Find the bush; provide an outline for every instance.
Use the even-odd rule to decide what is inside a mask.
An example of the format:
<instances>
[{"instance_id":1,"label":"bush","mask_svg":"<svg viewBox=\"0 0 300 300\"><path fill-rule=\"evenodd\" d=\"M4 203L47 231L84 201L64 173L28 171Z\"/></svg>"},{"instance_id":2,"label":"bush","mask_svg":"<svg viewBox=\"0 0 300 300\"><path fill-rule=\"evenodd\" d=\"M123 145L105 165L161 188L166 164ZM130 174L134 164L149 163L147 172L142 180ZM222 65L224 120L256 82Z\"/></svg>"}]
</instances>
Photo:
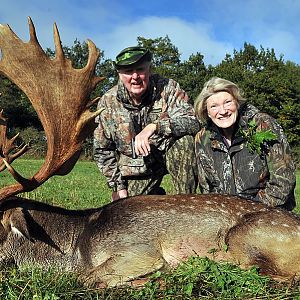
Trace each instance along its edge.
<instances>
[{"instance_id":1,"label":"bush","mask_svg":"<svg viewBox=\"0 0 300 300\"><path fill-rule=\"evenodd\" d=\"M297 167L297 169L300 169L300 147L294 147L293 149L292 147L293 159Z\"/></svg>"},{"instance_id":2,"label":"bush","mask_svg":"<svg viewBox=\"0 0 300 300\"><path fill-rule=\"evenodd\" d=\"M47 139L44 131L41 131L33 127L28 127L24 129L15 128L11 133L11 136L19 133L19 136L17 140L17 145L19 146L23 144L29 144L30 148L23 157L30 158L43 158L46 156L47 148ZM83 145L81 155L81 159L93 160L93 134L86 139Z\"/></svg>"},{"instance_id":3,"label":"bush","mask_svg":"<svg viewBox=\"0 0 300 300\"><path fill-rule=\"evenodd\" d=\"M31 157L38 158L45 157L47 149L47 142L46 137L44 131L40 131L33 127L29 127L20 130L16 129L15 131L20 133L20 137L18 140L18 145L20 145L23 143L27 143L30 147L29 151L26 154L27 157Z\"/></svg>"}]
</instances>

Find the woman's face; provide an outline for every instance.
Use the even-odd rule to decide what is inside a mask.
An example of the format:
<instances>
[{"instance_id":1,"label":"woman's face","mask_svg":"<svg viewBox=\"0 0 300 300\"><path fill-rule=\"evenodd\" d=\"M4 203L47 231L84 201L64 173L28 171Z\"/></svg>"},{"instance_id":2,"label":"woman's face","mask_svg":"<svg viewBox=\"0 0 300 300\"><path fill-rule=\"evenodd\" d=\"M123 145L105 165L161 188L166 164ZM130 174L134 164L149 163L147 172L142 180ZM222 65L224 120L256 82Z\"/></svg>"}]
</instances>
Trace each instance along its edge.
<instances>
[{"instance_id":1,"label":"woman's face","mask_svg":"<svg viewBox=\"0 0 300 300\"><path fill-rule=\"evenodd\" d=\"M208 116L217 127L224 129L231 127L236 122L238 114L238 107L237 102L231 94L225 91L221 91L211 96L207 99L207 108Z\"/></svg>"},{"instance_id":2,"label":"woman's face","mask_svg":"<svg viewBox=\"0 0 300 300\"><path fill-rule=\"evenodd\" d=\"M147 89L149 83L150 71L150 62L145 62L143 63L138 65L134 67L130 67L119 70L119 77L124 84L129 93L133 100L137 101L141 100L141 96L144 94Z\"/></svg>"}]
</instances>

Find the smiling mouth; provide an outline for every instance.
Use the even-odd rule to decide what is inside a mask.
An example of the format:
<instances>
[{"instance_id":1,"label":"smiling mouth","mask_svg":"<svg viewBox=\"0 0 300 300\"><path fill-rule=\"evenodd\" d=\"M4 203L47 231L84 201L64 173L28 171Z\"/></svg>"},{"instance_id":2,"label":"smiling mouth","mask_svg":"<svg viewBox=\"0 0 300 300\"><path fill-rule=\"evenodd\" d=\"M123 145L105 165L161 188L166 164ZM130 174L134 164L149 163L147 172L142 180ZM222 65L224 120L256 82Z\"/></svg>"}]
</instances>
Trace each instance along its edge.
<instances>
[{"instance_id":1,"label":"smiling mouth","mask_svg":"<svg viewBox=\"0 0 300 300\"><path fill-rule=\"evenodd\" d=\"M137 82L133 83L132 82L131 86L136 87L140 87L143 85L140 83L135 83Z\"/></svg>"},{"instance_id":2,"label":"smiling mouth","mask_svg":"<svg viewBox=\"0 0 300 300\"><path fill-rule=\"evenodd\" d=\"M219 118L219 120L226 120L230 118L230 115L226 116L224 116Z\"/></svg>"}]
</instances>

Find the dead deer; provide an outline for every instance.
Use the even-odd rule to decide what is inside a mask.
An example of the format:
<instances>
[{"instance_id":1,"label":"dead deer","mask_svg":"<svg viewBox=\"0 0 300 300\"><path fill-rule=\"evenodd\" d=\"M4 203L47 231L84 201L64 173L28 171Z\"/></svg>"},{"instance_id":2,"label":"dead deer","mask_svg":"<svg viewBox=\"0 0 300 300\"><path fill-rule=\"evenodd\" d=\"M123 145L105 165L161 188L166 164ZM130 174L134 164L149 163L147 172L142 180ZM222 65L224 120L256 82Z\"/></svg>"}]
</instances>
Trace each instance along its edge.
<instances>
[{"instance_id":1,"label":"dead deer","mask_svg":"<svg viewBox=\"0 0 300 300\"><path fill-rule=\"evenodd\" d=\"M53 266L66 270L78 272L85 283L112 286L126 283L159 270L175 266L192 255L207 256L215 260L231 262L246 268L254 265L259 267L262 273L288 278L300 274L300 218L296 215L278 208L273 208L233 196L211 194L207 195L195 195L137 196L119 200L99 208L83 210L70 210L15 196L20 192L32 190L54 175L63 175L70 171L77 159L82 144L86 136L95 128L94 119L100 112L90 113L89 108L96 100L90 101L89 96L95 86L102 78L95 77L94 69L98 56L95 45L89 41L90 56L87 66L80 70L73 69L69 60L64 57L57 29L54 25L56 59L50 60L43 52L37 40L33 24L29 17L30 39L28 43L21 42L8 26L0 26L0 47L2 54L0 65L0 71L18 85L27 95L37 111L46 132L48 148L45 162L39 171L31 178L27 179L21 176L11 165L12 161L26 151L27 145L18 149L14 146L14 138L8 139L6 135L6 121L1 113L0 120L0 166L9 170L18 183L0 190L0 220L0 266L12 262L20 266L35 264L45 267Z\"/></svg>"}]
</instances>

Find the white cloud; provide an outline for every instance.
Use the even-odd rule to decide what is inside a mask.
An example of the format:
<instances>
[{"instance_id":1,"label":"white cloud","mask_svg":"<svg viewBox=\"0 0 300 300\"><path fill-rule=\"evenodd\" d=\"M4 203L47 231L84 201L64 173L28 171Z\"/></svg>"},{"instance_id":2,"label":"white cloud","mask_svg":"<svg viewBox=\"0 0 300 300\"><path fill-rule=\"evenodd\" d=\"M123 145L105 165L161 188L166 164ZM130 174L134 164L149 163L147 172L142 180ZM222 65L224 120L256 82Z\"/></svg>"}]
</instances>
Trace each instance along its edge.
<instances>
[{"instance_id":1,"label":"white cloud","mask_svg":"<svg viewBox=\"0 0 300 300\"><path fill-rule=\"evenodd\" d=\"M179 50L182 55L181 57L183 60L188 59L190 55L199 52L204 55L205 62L214 64L219 62L224 58L226 54L232 50L232 46L228 43L219 42L213 39L210 31L211 29L209 25L204 23L198 23L194 24L175 18L145 17L133 23L120 25L107 35L103 35L97 39L98 46L104 50L107 57L114 58L115 56L121 49L137 43L137 37L141 36L145 38L155 38L164 37L168 35L171 41Z\"/></svg>"},{"instance_id":2,"label":"white cloud","mask_svg":"<svg viewBox=\"0 0 300 300\"><path fill-rule=\"evenodd\" d=\"M274 30L270 29L264 31L264 35L262 36L261 37L258 33L257 46L263 45L264 48L271 48L275 49L276 56L283 55L285 60L286 60L298 57L299 59L299 39L293 35L293 33L285 31L286 30Z\"/></svg>"},{"instance_id":3,"label":"white cloud","mask_svg":"<svg viewBox=\"0 0 300 300\"><path fill-rule=\"evenodd\" d=\"M130 6L126 2L118 0L53 0L49 2L34 0L30 1L16 0L1 0L0 24L8 23L21 39L28 40L29 36L26 16L31 16L35 25L38 38L43 48L49 47L54 49L52 23L57 22L63 45L71 46L77 37L81 42L89 38L93 40L100 49L105 50L105 58L113 58L122 48L136 44L137 37L154 38L169 36L172 42L182 54L181 58L186 59L192 54L199 52L204 55L204 62L214 64L219 63L227 53L232 54L234 48L238 50L242 49L245 41L257 47L261 45L265 48L274 48L277 55L283 54L285 58L300 64L300 56L299 52L300 44L299 36L300 30L299 20L300 6L300 1L292 0L251 0L247 1L233 0L229 3L227 0L191 1L183 7L182 2L169 3L161 0L152 0L151 4L140 2ZM161 9L157 9L158 4Z\"/></svg>"}]
</instances>

